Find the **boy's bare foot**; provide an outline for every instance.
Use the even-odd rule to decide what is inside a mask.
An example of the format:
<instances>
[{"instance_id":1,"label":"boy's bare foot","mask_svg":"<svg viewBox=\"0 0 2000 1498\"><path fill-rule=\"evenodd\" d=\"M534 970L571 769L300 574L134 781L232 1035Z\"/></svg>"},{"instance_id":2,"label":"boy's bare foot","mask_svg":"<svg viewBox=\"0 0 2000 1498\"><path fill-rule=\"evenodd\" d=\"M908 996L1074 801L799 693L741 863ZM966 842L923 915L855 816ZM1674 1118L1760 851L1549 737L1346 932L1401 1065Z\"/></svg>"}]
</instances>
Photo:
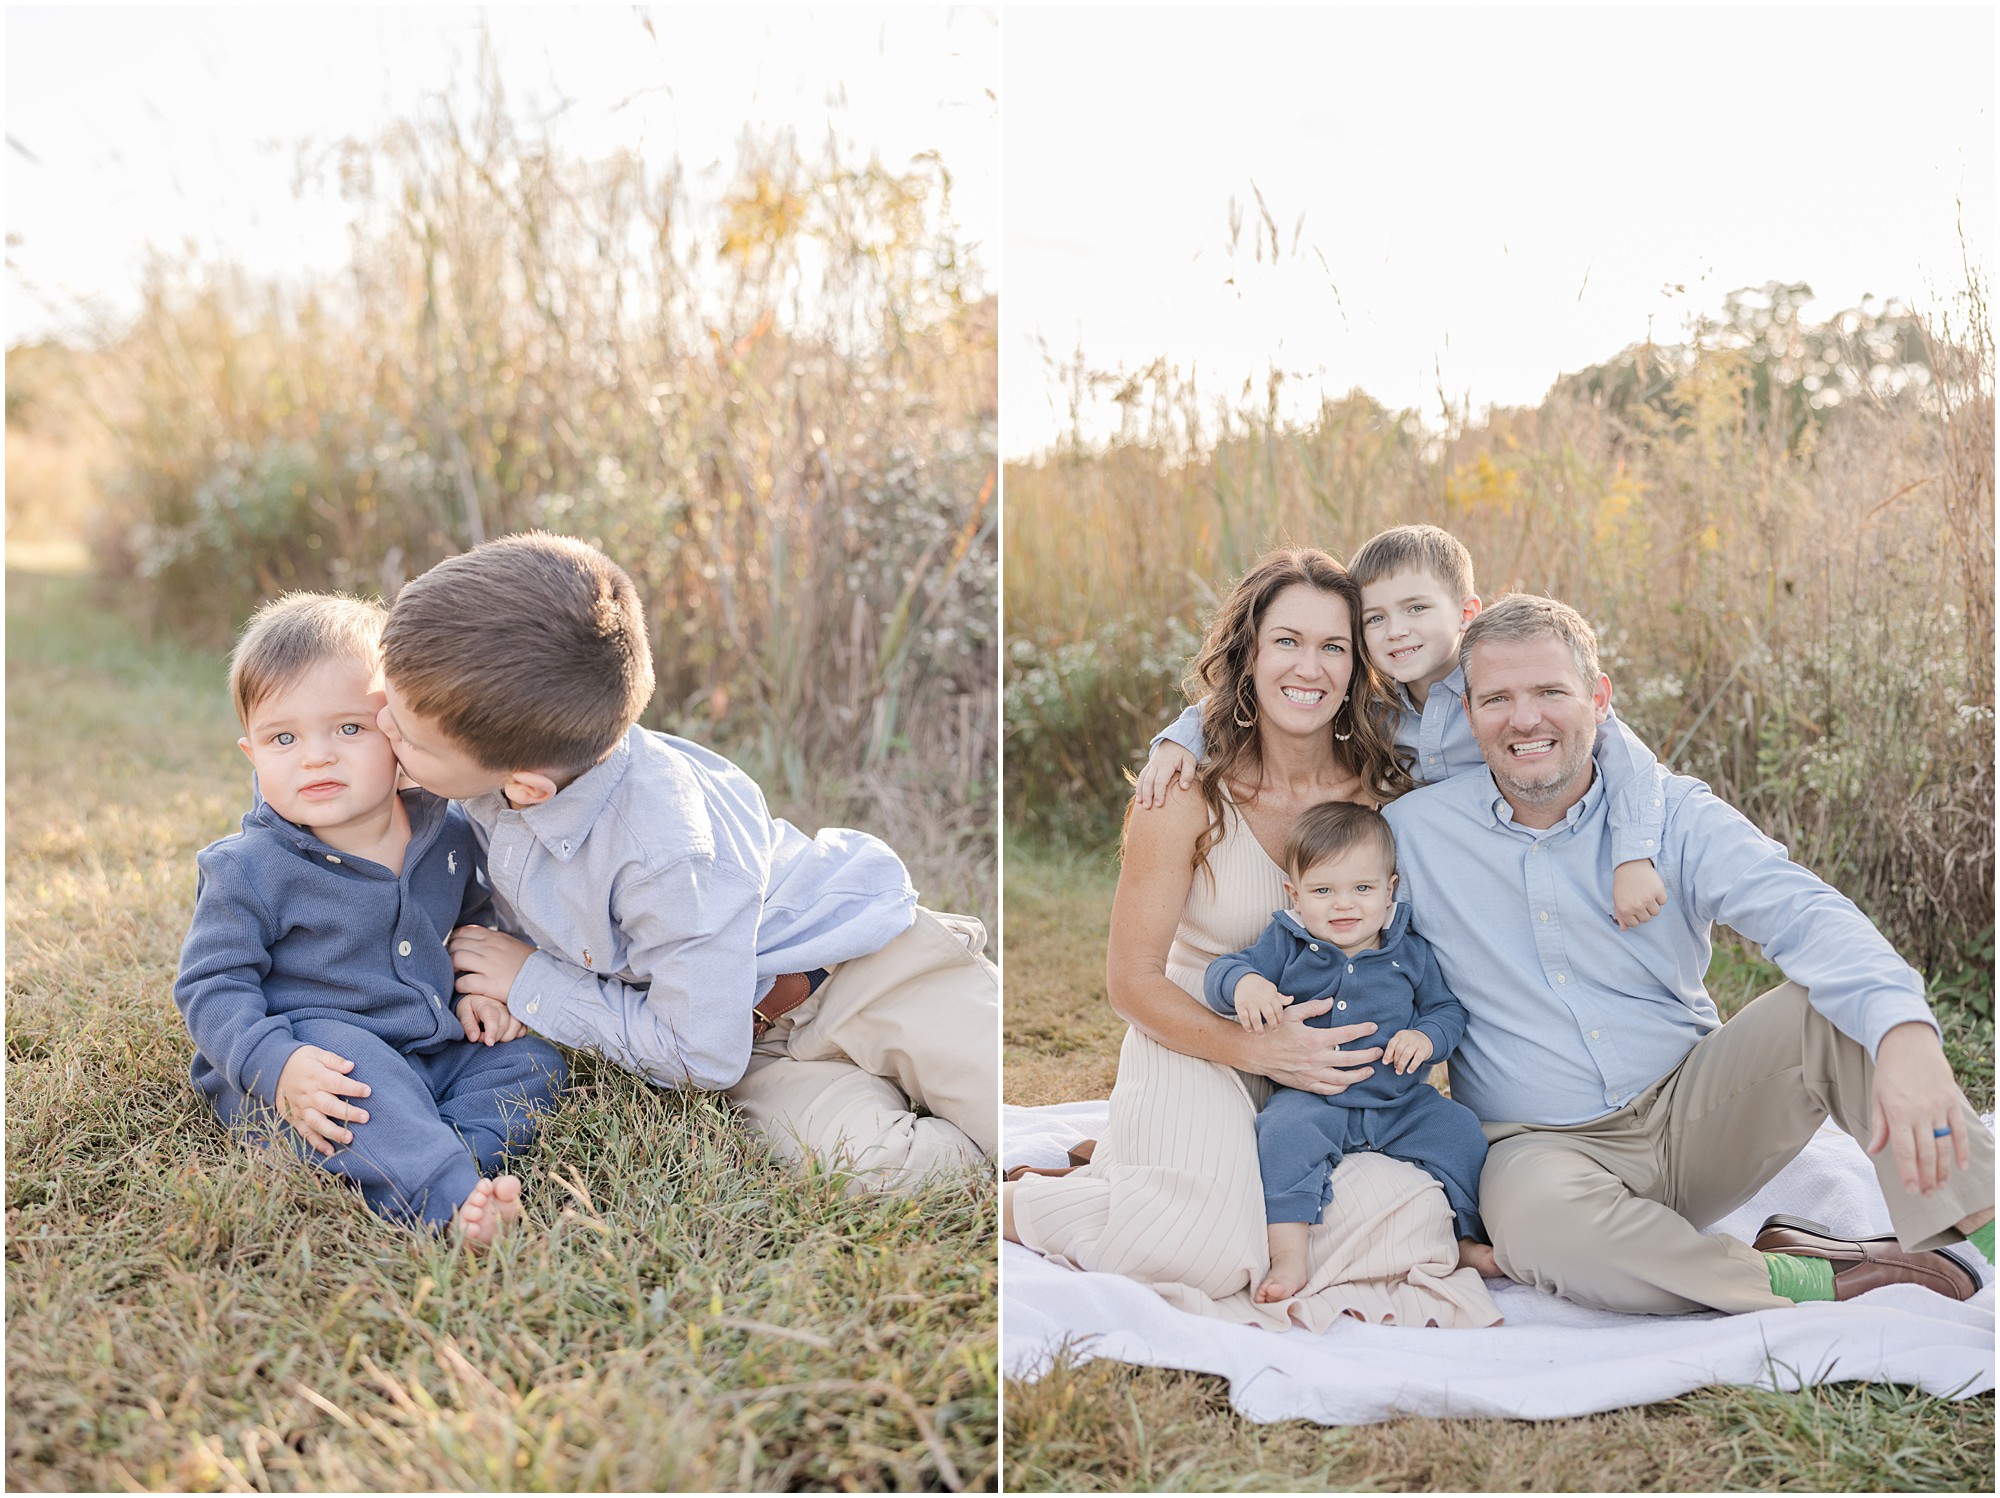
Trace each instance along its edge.
<instances>
[{"instance_id":1,"label":"boy's bare foot","mask_svg":"<svg viewBox=\"0 0 2000 1498\"><path fill-rule=\"evenodd\" d=\"M1254 1297L1257 1304L1270 1304L1290 1299L1301 1289L1306 1279L1302 1267L1297 1274L1281 1274L1274 1269L1258 1286Z\"/></svg>"},{"instance_id":2,"label":"boy's bare foot","mask_svg":"<svg viewBox=\"0 0 2000 1498\"><path fill-rule=\"evenodd\" d=\"M521 1182L511 1174L480 1180L455 1214L454 1227L462 1241L472 1248L488 1247L517 1226L522 1219Z\"/></svg>"},{"instance_id":3,"label":"boy's bare foot","mask_svg":"<svg viewBox=\"0 0 2000 1498\"><path fill-rule=\"evenodd\" d=\"M1459 1242L1459 1268L1470 1267L1476 1269L1484 1278L1506 1278L1505 1274L1499 1267L1492 1247L1469 1238L1461 1238Z\"/></svg>"},{"instance_id":4,"label":"boy's bare foot","mask_svg":"<svg viewBox=\"0 0 2000 1498\"><path fill-rule=\"evenodd\" d=\"M1256 1303L1268 1304L1292 1298L1303 1287L1308 1276L1307 1255L1310 1225L1303 1223L1275 1223L1268 1226L1270 1270L1253 1295Z\"/></svg>"}]
</instances>

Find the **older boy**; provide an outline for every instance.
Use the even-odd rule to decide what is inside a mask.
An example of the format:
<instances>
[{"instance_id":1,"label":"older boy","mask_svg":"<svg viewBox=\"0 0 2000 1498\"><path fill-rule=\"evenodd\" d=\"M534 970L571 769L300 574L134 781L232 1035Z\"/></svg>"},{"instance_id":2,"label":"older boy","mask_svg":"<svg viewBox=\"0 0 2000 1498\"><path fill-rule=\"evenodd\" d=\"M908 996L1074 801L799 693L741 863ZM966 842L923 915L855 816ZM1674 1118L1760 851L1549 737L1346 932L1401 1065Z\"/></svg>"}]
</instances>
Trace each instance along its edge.
<instances>
[{"instance_id":1,"label":"older boy","mask_svg":"<svg viewBox=\"0 0 2000 1498\"><path fill-rule=\"evenodd\" d=\"M462 801L487 850L489 875L503 920L533 943L467 926L451 939L461 992L501 1000L518 1019L560 1043L594 1050L664 1086L726 1091L783 1156L817 1156L850 1169L852 1186L904 1188L991 1155L997 1134L997 983L978 922L919 909L901 860L874 837L833 828L812 837L768 813L761 791L730 762L697 744L636 726L655 684L641 605L629 577L599 551L570 538L534 533L504 538L439 564L399 594L384 636L387 701L380 720L408 774L435 792Z\"/></svg>"},{"instance_id":2,"label":"older boy","mask_svg":"<svg viewBox=\"0 0 2000 1498\"><path fill-rule=\"evenodd\" d=\"M1484 769L1462 702L1464 679L1458 656L1460 638L1481 609L1468 549L1447 531L1433 525L1404 525L1377 533L1355 553L1347 569L1363 593L1361 631L1371 662L1395 685L1401 708L1395 732L1396 743L1409 753L1411 775L1421 785ZM1612 798L1613 857L1616 861L1610 913L1622 930L1644 923L1662 908L1667 894L1653 862L1660 836L1660 804L1651 791L1656 756L1614 717L1598 735L1596 749ZM1197 703L1152 741L1153 754L1139 777L1135 795L1142 808L1160 805L1175 775L1190 790L1203 746Z\"/></svg>"},{"instance_id":3,"label":"older boy","mask_svg":"<svg viewBox=\"0 0 2000 1498\"><path fill-rule=\"evenodd\" d=\"M381 606L345 597L293 593L255 614L231 658L230 686L245 734L237 743L255 767L257 799L238 832L202 851L195 909L174 994L197 1048L191 1079L228 1125L249 1125L266 1109L286 1120L324 1166L356 1183L371 1208L389 1218L455 1229L475 1246L487 1243L520 1219L520 1182L512 1175L482 1176L532 1139L536 1114L558 1094L567 1070L561 1055L488 1000L470 996L454 1005L447 933L486 914L490 901L477 880L478 847L463 814L423 790L396 791L397 761L379 726Z\"/></svg>"}]
</instances>

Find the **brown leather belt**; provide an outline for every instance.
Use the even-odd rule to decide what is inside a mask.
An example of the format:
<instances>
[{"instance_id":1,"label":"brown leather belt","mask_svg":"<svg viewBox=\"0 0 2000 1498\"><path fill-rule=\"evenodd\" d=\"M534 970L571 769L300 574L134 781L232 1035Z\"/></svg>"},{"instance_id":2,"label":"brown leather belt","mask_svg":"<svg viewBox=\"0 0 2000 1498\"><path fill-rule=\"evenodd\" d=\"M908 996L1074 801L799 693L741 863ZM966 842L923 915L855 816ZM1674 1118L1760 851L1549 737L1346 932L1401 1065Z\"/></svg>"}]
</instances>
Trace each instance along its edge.
<instances>
[{"instance_id":1,"label":"brown leather belt","mask_svg":"<svg viewBox=\"0 0 2000 1498\"><path fill-rule=\"evenodd\" d=\"M768 1032L776 1020L795 1009L807 999L828 976L826 968L816 968L809 972L778 975L766 997L753 1008L753 1038L760 1039Z\"/></svg>"}]
</instances>

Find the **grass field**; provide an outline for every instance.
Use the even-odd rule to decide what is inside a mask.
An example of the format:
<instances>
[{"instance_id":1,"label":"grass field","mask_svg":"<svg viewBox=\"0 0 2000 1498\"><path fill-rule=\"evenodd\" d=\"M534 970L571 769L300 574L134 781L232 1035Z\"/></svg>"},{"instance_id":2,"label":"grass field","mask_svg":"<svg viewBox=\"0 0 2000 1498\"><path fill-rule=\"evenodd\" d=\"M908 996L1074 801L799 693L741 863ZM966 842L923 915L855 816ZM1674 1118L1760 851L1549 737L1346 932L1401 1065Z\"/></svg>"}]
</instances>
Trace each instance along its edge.
<instances>
[{"instance_id":1,"label":"grass field","mask_svg":"<svg viewBox=\"0 0 2000 1498\"><path fill-rule=\"evenodd\" d=\"M1104 1361L1061 1365L1039 1381L1006 1384L1006 1479L1009 1491L1297 1491L1323 1487L1385 1491L1993 1491L1995 1407L1992 1393L1957 1403L1890 1386L1837 1383L1792 1394L1719 1387L1655 1405L1576 1419L1535 1422L1405 1419L1376 1426L1327 1429L1301 1421L1259 1427L1234 1415L1221 1377ZM1104 995L1104 944L1117 868L1110 854L1050 851L1016 836L1007 845L1006 1101L1029 1106L1108 1095L1123 1029ZM1954 1006L1941 1011L1954 1068L1976 1107L1993 1107L1992 1024ZM1727 1014L1769 985L1774 971L1740 947L1719 943L1709 985Z\"/></svg>"},{"instance_id":2,"label":"grass field","mask_svg":"<svg viewBox=\"0 0 2000 1498\"><path fill-rule=\"evenodd\" d=\"M479 1259L381 1223L331 1177L253 1156L229 1143L185 1079L192 1050L169 993L194 887L193 852L237 823L247 787L217 659L142 641L84 578L8 574L7 1486L61 1490L940 1489L992 1487L997 1475L995 1196L986 1184L939 1186L913 1199L851 1200L829 1176L798 1180L768 1161L716 1099L665 1094L586 1060L523 1170L532 1232Z\"/></svg>"}]
</instances>

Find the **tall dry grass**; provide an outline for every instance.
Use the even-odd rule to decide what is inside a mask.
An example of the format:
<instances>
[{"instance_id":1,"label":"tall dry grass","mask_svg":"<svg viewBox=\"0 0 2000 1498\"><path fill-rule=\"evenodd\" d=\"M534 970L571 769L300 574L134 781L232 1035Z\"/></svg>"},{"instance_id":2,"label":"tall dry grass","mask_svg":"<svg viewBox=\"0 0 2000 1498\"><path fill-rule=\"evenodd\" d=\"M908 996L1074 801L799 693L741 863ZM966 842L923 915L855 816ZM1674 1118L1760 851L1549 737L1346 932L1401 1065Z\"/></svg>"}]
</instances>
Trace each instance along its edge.
<instances>
[{"instance_id":1,"label":"tall dry grass","mask_svg":"<svg viewBox=\"0 0 2000 1498\"><path fill-rule=\"evenodd\" d=\"M1727 317L1675 348L1639 346L1555 387L1537 408L1454 413L1441 432L1355 392L1300 423L1281 418L1275 389L1215 403L1164 365L1101 385L1126 411L1121 437L1103 446L1075 440L1007 471L1007 805L1010 824L1038 836L1108 843L1124 796L1123 773L1180 705L1179 675L1209 607L1256 555L1273 544L1315 544L1345 555L1382 526L1423 520L1445 525L1469 545L1484 598L1519 589L1559 596L1582 608L1602 633L1620 712L1676 769L1699 776L1866 908L1920 963L1961 975L1964 996L1990 1014L1993 889L1992 342L1978 289L1929 335L1897 305L1871 305L1815 325L1797 315L1805 288L1774 285L1736 297Z\"/></svg>"},{"instance_id":2,"label":"tall dry grass","mask_svg":"<svg viewBox=\"0 0 2000 1498\"><path fill-rule=\"evenodd\" d=\"M954 230L949 169L934 157L896 167L746 135L733 174L717 188L626 152L584 160L523 125L490 77L476 99L307 161L353 205L356 225L349 264L334 280L279 289L213 263L160 261L135 324L93 355L85 388L113 454L90 534L100 571L163 627L219 648L255 602L285 588L344 588L388 595L441 557L510 531L539 526L588 538L626 565L646 598L660 687L647 721L718 745L782 795L903 842L937 846L927 897L992 914L996 712L995 316L974 251Z\"/></svg>"}]
</instances>

